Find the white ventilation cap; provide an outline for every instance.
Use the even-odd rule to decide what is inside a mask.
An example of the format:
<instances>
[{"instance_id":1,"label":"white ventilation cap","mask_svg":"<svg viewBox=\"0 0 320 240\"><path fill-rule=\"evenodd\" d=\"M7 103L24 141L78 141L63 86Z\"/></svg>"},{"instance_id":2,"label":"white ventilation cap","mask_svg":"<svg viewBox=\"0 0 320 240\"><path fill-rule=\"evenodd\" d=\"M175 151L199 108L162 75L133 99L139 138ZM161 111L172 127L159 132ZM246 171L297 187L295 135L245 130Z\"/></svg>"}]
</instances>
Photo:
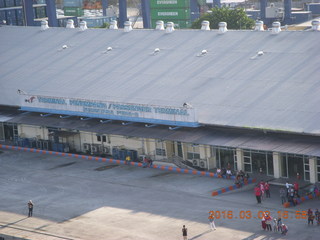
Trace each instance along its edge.
<instances>
[{"instance_id":1,"label":"white ventilation cap","mask_svg":"<svg viewBox=\"0 0 320 240\"><path fill-rule=\"evenodd\" d=\"M160 20L156 22L156 26L155 30L164 30L164 22L161 20Z\"/></svg>"},{"instance_id":2,"label":"white ventilation cap","mask_svg":"<svg viewBox=\"0 0 320 240\"><path fill-rule=\"evenodd\" d=\"M131 22L129 21L125 21L124 26L124 32L128 32L132 31L133 27L132 29Z\"/></svg>"},{"instance_id":3,"label":"white ventilation cap","mask_svg":"<svg viewBox=\"0 0 320 240\"><path fill-rule=\"evenodd\" d=\"M314 20L311 22L312 26L312 30L315 31L320 31L320 21L318 20Z\"/></svg>"},{"instance_id":4,"label":"white ventilation cap","mask_svg":"<svg viewBox=\"0 0 320 240\"><path fill-rule=\"evenodd\" d=\"M263 28L264 22L262 21L256 21L255 25L255 29L253 30L258 31L264 31L264 26Z\"/></svg>"},{"instance_id":5,"label":"white ventilation cap","mask_svg":"<svg viewBox=\"0 0 320 240\"><path fill-rule=\"evenodd\" d=\"M172 22L167 22L166 27L166 33L171 33L175 30L174 27L174 23Z\"/></svg>"},{"instance_id":6,"label":"white ventilation cap","mask_svg":"<svg viewBox=\"0 0 320 240\"><path fill-rule=\"evenodd\" d=\"M67 22L66 28L75 28L74 25L74 21L71 19L70 18Z\"/></svg>"},{"instance_id":7,"label":"white ventilation cap","mask_svg":"<svg viewBox=\"0 0 320 240\"><path fill-rule=\"evenodd\" d=\"M87 22L85 21L81 21L80 23L79 30L81 31L85 31L87 28Z\"/></svg>"},{"instance_id":8,"label":"white ventilation cap","mask_svg":"<svg viewBox=\"0 0 320 240\"><path fill-rule=\"evenodd\" d=\"M110 29L114 30L118 29L117 22L118 21L114 20L110 22L109 30Z\"/></svg>"},{"instance_id":9,"label":"white ventilation cap","mask_svg":"<svg viewBox=\"0 0 320 240\"><path fill-rule=\"evenodd\" d=\"M202 30L210 30L210 22L205 20L206 21L202 21L201 31Z\"/></svg>"},{"instance_id":10,"label":"white ventilation cap","mask_svg":"<svg viewBox=\"0 0 320 240\"><path fill-rule=\"evenodd\" d=\"M219 26L218 24L219 28L219 34L222 34L228 31L227 27L227 23L225 22L219 22Z\"/></svg>"},{"instance_id":11,"label":"white ventilation cap","mask_svg":"<svg viewBox=\"0 0 320 240\"><path fill-rule=\"evenodd\" d=\"M281 26L280 22L273 22L272 27L272 34L279 34L277 33L281 32Z\"/></svg>"},{"instance_id":12,"label":"white ventilation cap","mask_svg":"<svg viewBox=\"0 0 320 240\"><path fill-rule=\"evenodd\" d=\"M48 22L49 21L44 20L42 21L41 22L41 31L45 31L45 30L49 29Z\"/></svg>"}]
</instances>

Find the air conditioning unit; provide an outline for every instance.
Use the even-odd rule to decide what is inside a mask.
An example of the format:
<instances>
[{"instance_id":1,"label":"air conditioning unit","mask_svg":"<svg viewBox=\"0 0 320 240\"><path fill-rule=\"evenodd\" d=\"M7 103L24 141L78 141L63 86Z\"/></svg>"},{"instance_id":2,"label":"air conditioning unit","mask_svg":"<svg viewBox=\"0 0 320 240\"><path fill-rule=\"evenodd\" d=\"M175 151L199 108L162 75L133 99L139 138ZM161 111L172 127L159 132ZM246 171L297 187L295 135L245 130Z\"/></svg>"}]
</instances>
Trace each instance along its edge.
<instances>
[{"instance_id":1,"label":"air conditioning unit","mask_svg":"<svg viewBox=\"0 0 320 240\"><path fill-rule=\"evenodd\" d=\"M110 148L108 147L103 147L103 153L109 154L110 152Z\"/></svg>"},{"instance_id":2,"label":"air conditioning unit","mask_svg":"<svg viewBox=\"0 0 320 240\"><path fill-rule=\"evenodd\" d=\"M198 167L200 163L200 160L198 159L193 159L192 162L193 166L197 166Z\"/></svg>"},{"instance_id":3,"label":"air conditioning unit","mask_svg":"<svg viewBox=\"0 0 320 240\"><path fill-rule=\"evenodd\" d=\"M201 159L203 160L200 160L199 166L204 169L207 169L207 160Z\"/></svg>"},{"instance_id":4,"label":"air conditioning unit","mask_svg":"<svg viewBox=\"0 0 320 240\"><path fill-rule=\"evenodd\" d=\"M94 153L98 152L98 147L96 146L92 146L91 148L91 152L95 152Z\"/></svg>"},{"instance_id":5,"label":"air conditioning unit","mask_svg":"<svg viewBox=\"0 0 320 240\"><path fill-rule=\"evenodd\" d=\"M84 145L84 150L86 151L90 151L91 145L86 143L84 143L83 147Z\"/></svg>"}]
</instances>

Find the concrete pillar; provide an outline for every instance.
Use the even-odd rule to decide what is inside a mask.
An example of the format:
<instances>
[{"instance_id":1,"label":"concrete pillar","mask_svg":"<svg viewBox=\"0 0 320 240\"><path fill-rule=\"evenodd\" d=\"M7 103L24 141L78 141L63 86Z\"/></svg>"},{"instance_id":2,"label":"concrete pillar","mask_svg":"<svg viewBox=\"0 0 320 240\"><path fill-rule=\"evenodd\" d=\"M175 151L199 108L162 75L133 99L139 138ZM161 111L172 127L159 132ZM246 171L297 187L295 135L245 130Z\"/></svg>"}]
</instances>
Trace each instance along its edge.
<instances>
[{"instance_id":1,"label":"concrete pillar","mask_svg":"<svg viewBox=\"0 0 320 240\"><path fill-rule=\"evenodd\" d=\"M237 163L237 169L238 171L243 170L244 172L244 165L243 150L238 148L236 149Z\"/></svg>"},{"instance_id":2,"label":"concrete pillar","mask_svg":"<svg viewBox=\"0 0 320 240\"><path fill-rule=\"evenodd\" d=\"M317 181L317 158L315 157L311 157L310 159L309 157L309 161L310 177L310 183L316 183Z\"/></svg>"},{"instance_id":3,"label":"concrete pillar","mask_svg":"<svg viewBox=\"0 0 320 240\"><path fill-rule=\"evenodd\" d=\"M266 14L267 0L260 0L260 17L262 21L266 21Z\"/></svg>"},{"instance_id":4,"label":"concrete pillar","mask_svg":"<svg viewBox=\"0 0 320 240\"><path fill-rule=\"evenodd\" d=\"M127 0L119 0L119 27L122 28L124 27L124 22L127 21Z\"/></svg>"},{"instance_id":5,"label":"concrete pillar","mask_svg":"<svg viewBox=\"0 0 320 240\"><path fill-rule=\"evenodd\" d=\"M150 10L150 0L141 0L142 10L143 24L143 28L148 29L152 28L151 27L151 23Z\"/></svg>"},{"instance_id":6,"label":"concrete pillar","mask_svg":"<svg viewBox=\"0 0 320 240\"><path fill-rule=\"evenodd\" d=\"M106 16L107 15L107 11L106 11L108 7L108 0L102 0L102 4L103 16Z\"/></svg>"},{"instance_id":7,"label":"concrete pillar","mask_svg":"<svg viewBox=\"0 0 320 240\"><path fill-rule=\"evenodd\" d=\"M33 0L26 0L22 2L24 3L23 4L25 19L25 25L28 26L34 26L34 19L33 4Z\"/></svg>"},{"instance_id":8,"label":"concrete pillar","mask_svg":"<svg viewBox=\"0 0 320 240\"><path fill-rule=\"evenodd\" d=\"M217 167L216 153L216 149L214 149L214 148L210 146L207 146L206 151L207 151L208 167L209 170ZM211 147L212 149L213 148L212 151L211 152Z\"/></svg>"},{"instance_id":9,"label":"concrete pillar","mask_svg":"<svg viewBox=\"0 0 320 240\"><path fill-rule=\"evenodd\" d=\"M276 178L280 178L281 176L281 157L280 153L276 152L273 152L273 161L274 173L274 177Z\"/></svg>"},{"instance_id":10,"label":"concrete pillar","mask_svg":"<svg viewBox=\"0 0 320 240\"><path fill-rule=\"evenodd\" d=\"M58 27L58 22L56 14L56 6L55 1L49 0L47 0L46 3L46 10L48 18L48 25L51 27Z\"/></svg>"}]
</instances>

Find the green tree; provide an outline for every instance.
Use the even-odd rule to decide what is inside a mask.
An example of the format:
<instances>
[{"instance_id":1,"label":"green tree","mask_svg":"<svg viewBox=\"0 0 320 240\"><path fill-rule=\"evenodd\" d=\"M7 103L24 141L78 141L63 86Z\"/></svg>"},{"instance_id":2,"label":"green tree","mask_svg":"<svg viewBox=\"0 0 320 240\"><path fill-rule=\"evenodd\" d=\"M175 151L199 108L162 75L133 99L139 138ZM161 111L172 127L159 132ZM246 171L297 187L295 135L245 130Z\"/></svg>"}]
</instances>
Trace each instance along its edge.
<instances>
[{"instance_id":1,"label":"green tree","mask_svg":"<svg viewBox=\"0 0 320 240\"><path fill-rule=\"evenodd\" d=\"M218 26L219 22L227 22L227 28L230 29L252 29L255 23L255 21L247 16L245 10L242 8L231 9L227 7L218 8L216 7L210 10L213 11L205 14L200 17L200 18L193 22L192 27L193 28L197 29L201 28L201 25L202 21L206 20L210 22L210 28L213 29L218 29Z\"/></svg>"}]
</instances>

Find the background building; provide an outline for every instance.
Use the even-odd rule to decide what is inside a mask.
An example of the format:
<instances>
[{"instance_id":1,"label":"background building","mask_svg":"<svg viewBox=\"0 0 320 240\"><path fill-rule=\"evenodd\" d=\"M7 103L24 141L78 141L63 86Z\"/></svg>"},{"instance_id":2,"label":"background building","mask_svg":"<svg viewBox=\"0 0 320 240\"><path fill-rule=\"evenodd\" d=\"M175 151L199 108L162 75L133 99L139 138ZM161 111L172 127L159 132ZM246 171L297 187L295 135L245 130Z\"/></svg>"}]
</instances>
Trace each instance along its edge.
<instances>
[{"instance_id":1,"label":"background building","mask_svg":"<svg viewBox=\"0 0 320 240\"><path fill-rule=\"evenodd\" d=\"M30 27L0 27L0 77L1 81L0 96L1 111L0 122L0 140L16 145L70 152L81 152L97 155L106 155L122 159L129 155L136 161L146 155L157 160L174 162L178 165L211 170L217 167L225 167L230 164L233 170L256 172L261 168L265 174L280 178L295 177L298 172L304 180L315 182L320 179L319 96L319 49L317 45L319 34L314 21L314 31L279 31L279 25L275 25L273 31L235 31L213 30L209 31L191 30L178 31L135 30L131 31L99 29L82 31L76 29L50 28L44 31Z\"/></svg>"}]
</instances>

